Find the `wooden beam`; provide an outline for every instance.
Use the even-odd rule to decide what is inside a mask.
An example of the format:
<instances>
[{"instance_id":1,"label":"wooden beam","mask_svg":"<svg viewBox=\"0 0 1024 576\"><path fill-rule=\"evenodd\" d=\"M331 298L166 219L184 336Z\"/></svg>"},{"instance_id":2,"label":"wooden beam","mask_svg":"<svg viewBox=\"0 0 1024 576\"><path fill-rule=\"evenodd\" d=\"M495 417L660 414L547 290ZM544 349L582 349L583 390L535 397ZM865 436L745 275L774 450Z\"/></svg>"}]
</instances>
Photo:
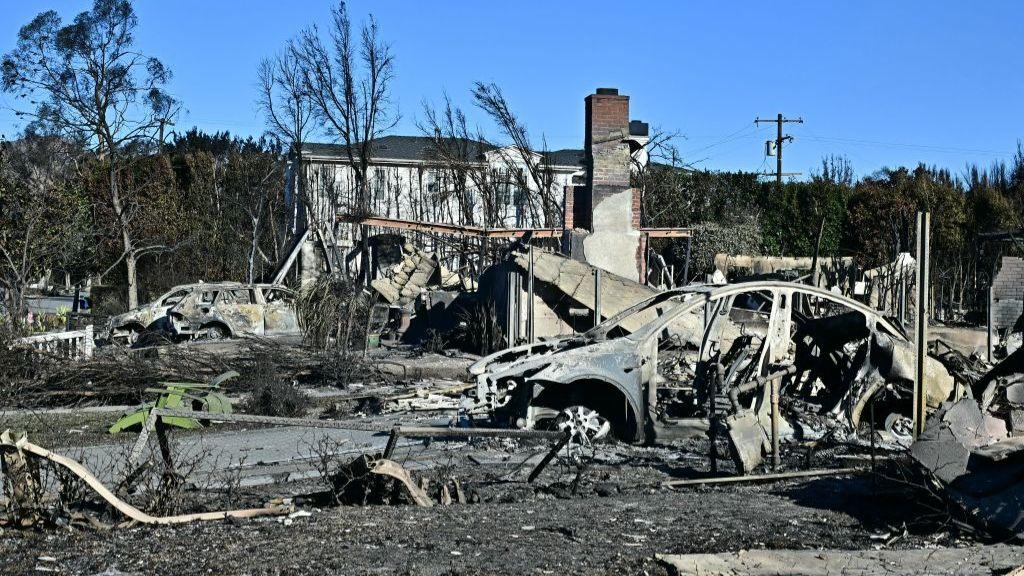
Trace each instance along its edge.
<instances>
[{"instance_id":1,"label":"wooden beam","mask_svg":"<svg viewBox=\"0 0 1024 576\"><path fill-rule=\"evenodd\" d=\"M455 235L460 236L471 236L487 238L520 238L529 234L536 238L559 238L566 231L562 228L487 228L476 226L428 222L372 216L360 218L349 215L342 215L337 218L341 222L392 229ZM640 232L654 238L686 238L692 236L692 230L681 228L641 228Z\"/></svg>"},{"instance_id":2,"label":"wooden beam","mask_svg":"<svg viewBox=\"0 0 1024 576\"><path fill-rule=\"evenodd\" d=\"M641 228L640 232L652 238L687 238L692 236L692 230L683 228Z\"/></svg>"}]
</instances>

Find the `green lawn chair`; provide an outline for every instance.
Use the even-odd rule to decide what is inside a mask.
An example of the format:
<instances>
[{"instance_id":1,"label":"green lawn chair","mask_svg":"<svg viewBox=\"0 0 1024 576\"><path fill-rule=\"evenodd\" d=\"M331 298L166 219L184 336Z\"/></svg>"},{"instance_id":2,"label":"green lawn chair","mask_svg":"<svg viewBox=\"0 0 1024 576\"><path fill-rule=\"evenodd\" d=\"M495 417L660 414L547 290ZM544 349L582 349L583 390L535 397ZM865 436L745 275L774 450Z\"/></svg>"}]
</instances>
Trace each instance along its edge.
<instances>
[{"instance_id":1,"label":"green lawn chair","mask_svg":"<svg viewBox=\"0 0 1024 576\"><path fill-rule=\"evenodd\" d=\"M144 392L158 394L157 401L144 403L137 409L120 417L108 430L111 435L127 430L141 430L147 420L153 408L181 409L206 412L212 415L219 414L230 414L233 408L226 395L219 391L222 383L240 375L234 371L228 371L214 378L209 383L173 382L161 382L162 388L147 388ZM191 418L165 416L161 418L164 424L184 429L192 429L202 427L204 423Z\"/></svg>"}]
</instances>

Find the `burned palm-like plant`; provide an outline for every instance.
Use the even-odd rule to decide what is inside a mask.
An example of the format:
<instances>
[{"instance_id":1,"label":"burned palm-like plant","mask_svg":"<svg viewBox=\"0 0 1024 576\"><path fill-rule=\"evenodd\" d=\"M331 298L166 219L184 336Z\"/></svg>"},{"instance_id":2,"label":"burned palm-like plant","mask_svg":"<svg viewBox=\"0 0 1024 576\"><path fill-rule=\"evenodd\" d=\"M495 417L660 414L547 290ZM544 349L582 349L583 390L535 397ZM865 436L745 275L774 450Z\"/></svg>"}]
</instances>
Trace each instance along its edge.
<instances>
[{"instance_id":1,"label":"burned palm-like plant","mask_svg":"<svg viewBox=\"0 0 1024 576\"><path fill-rule=\"evenodd\" d=\"M461 349L484 355L490 354L506 347L505 336L497 320L497 314L492 304L477 303L458 312L458 325L448 337L448 342Z\"/></svg>"},{"instance_id":2,"label":"burned palm-like plant","mask_svg":"<svg viewBox=\"0 0 1024 576\"><path fill-rule=\"evenodd\" d=\"M361 347L360 343L365 341L367 322L372 301L353 280L340 275L323 276L312 282L300 291L296 304L299 323L307 342L318 349L325 350L335 348L343 351L353 347Z\"/></svg>"}]
</instances>

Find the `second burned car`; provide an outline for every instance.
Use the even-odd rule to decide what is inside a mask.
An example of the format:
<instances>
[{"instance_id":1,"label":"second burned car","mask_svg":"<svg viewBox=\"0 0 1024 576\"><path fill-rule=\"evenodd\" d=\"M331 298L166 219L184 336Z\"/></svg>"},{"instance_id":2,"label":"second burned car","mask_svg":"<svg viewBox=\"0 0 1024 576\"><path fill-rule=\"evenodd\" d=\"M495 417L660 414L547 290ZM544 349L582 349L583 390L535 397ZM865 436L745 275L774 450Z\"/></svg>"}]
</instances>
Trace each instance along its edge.
<instances>
[{"instance_id":1,"label":"second burned car","mask_svg":"<svg viewBox=\"0 0 1024 576\"><path fill-rule=\"evenodd\" d=\"M286 287L269 284L247 284L231 282L201 283L177 286L152 302L120 315L111 318L107 332L108 341L119 341L129 344L139 344L155 338L179 340L200 338L217 339L249 335L262 336L287 336L300 334L294 306L295 293Z\"/></svg>"},{"instance_id":2,"label":"second burned car","mask_svg":"<svg viewBox=\"0 0 1024 576\"><path fill-rule=\"evenodd\" d=\"M876 403L879 415L892 423L904 422L909 412L913 373L913 351L904 332L878 312L854 300L810 286L778 281L764 281L720 286L693 286L664 292L628 308L587 333L510 348L479 360L469 371L478 384L465 402L469 415L488 415L500 425L529 428L553 425L598 436L609 430L623 440L637 442L665 437L680 429L723 429L745 472L760 461L769 426L770 381L778 381L785 413L781 425L786 435L812 437L823 433L819 426L839 425L856 432L867 405ZM933 409L955 392L953 378L936 359L926 358L927 405Z\"/></svg>"}]
</instances>

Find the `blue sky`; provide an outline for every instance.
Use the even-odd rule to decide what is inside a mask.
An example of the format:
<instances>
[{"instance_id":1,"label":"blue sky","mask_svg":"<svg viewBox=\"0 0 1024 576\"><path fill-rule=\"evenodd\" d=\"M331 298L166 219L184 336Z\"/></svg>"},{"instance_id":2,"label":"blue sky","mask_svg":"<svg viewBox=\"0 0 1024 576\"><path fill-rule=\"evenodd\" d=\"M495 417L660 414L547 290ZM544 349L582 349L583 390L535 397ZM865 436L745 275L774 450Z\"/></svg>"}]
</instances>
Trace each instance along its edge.
<instances>
[{"instance_id":1,"label":"blue sky","mask_svg":"<svg viewBox=\"0 0 1024 576\"><path fill-rule=\"evenodd\" d=\"M542 134L551 148L582 147L583 98L597 87L617 87L632 98L632 117L684 134L677 143L686 160L698 166L726 170L773 170L774 160L763 157L763 141L774 136L774 125L754 127L754 117L801 116L806 124L786 127L796 140L786 149L786 171L812 172L825 154L846 154L859 175L894 165L937 164L961 173L966 162L988 163L1010 157L1024 133L1024 79L1019 62L1024 50L1024 3L1013 1L962 2L940 1L646 2L606 1L432 2L350 0L349 5L354 21L373 11L398 60L394 94L403 118L395 133L416 134L415 122L424 99L435 101L445 92L469 109L468 91L475 79L499 84L538 142ZM177 125L258 135L264 126L254 104L257 63L308 24L326 22L332 1L149 0L137 2L139 49L164 61L175 73L170 89L187 107ZM0 17L0 52L12 49L19 28L41 10L55 9L67 20L90 5L90 0L22 0L6 2ZM0 132L10 137L18 131L11 96L0 95ZM470 116L487 129L488 123L472 110Z\"/></svg>"}]
</instances>

